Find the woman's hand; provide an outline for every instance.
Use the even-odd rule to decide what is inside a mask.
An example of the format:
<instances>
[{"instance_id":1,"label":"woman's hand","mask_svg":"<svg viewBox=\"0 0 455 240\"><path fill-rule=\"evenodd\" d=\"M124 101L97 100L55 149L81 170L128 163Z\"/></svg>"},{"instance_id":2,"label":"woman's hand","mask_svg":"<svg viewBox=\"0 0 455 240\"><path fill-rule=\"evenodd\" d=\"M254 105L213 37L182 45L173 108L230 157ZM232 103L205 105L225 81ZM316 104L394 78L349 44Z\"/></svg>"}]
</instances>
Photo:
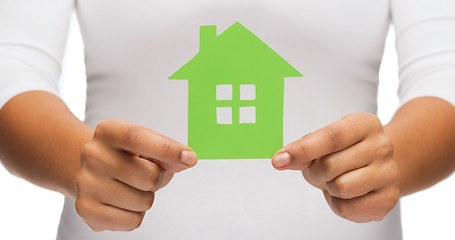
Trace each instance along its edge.
<instances>
[{"instance_id":1,"label":"woman's hand","mask_svg":"<svg viewBox=\"0 0 455 240\"><path fill-rule=\"evenodd\" d=\"M138 126L122 120L109 120L98 123L93 139L85 145L81 154L81 167L76 178L77 197L75 206L78 214L94 231L112 230L127 231L138 228L141 224L145 213L153 204L155 192L169 183L175 173L194 166L197 162L197 156L190 148L184 145L144 127Z\"/></svg>"},{"instance_id":2,"label":"woman's hand","mask_svg":"<svg viewBox=\"0 0 455 240\"><path fill-rule=\"evenodd\" d=\"M272 165L279 170L289 169L294 170L301 170L305 179L314 186L322 190L327 201L334 212L339 216L354 222L360 222L381 221L395 206L400 196L399 183L399 168L393 157L393 144L384 131L383 127L377 117L370 114L359 113L348 115L339 121L307 135L300 139L282 148L272 157Z\"/></svg>"}]
</instances>

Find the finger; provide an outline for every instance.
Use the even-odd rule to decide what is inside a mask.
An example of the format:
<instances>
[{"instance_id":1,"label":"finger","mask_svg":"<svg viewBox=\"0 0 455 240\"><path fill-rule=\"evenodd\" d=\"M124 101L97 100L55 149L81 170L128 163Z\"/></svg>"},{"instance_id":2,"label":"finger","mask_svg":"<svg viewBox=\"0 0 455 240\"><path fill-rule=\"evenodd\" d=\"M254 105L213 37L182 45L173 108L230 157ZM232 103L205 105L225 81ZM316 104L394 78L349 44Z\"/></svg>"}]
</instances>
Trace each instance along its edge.
<instances>
[{"instance_id":1,"label":"finger","mask_svg":"<svg viewBox=\"0 0 455 240\"><path fill-rule=\"evenodd\" d=\"M381 221L397 204L399 197L399 189L396 187L388 187L371 192L363 196L351 199L342 199L331 196L327 191L323 193L332 210L339 216L343 218L354 222L363 223L374 221Z\"/></svg>"},{"instance_id":2,"label":"finger","mask_svg":"<svg viewBox=\"0 0 455 240\"><path fill-rule=\"evenodd\" d=\"M398 178L398 170L391 164L376 164L372 165L345 173L331 181L326 183L327 190L332 196L343 199L350 199L364 195L377 189L392 185Z\"/></svg>"},{"instance_id":3,"label":"finger","mask_svg":"<svg viewBox=\"0 0 455 240\"><path fill-rule=\"evenodd\" d=\"M129 185L143 191L150 191L154 192L165 186L164 182L165 170L155 163L151 161L138 157L129 155L128 153L124 153L122 157L121 155L117 166L111 169L111 176L119 181ZM117 154L122 155L122 152Z\"/></svg>"},{"instance_id":4,"label":"finger","mask_svg":"<svg viewBox=\"0 0 455 240\"><path fill-rule=\"evenodd\" d=\"M100 202L126 210L138 212L142 212L150 209L154 201L154 192L146 191L142 191L121 182L115 179L104 177L100 177L90 173L91 172L83 171L83 178L79 175L78 182L78 197L95 199Z\"/></svg>"},{"instance_id":5,"label":"finger","mask_svg":"<svg viewBox=\"0 0 455 240\"><path fill-rule=\"evenodd\" d=\"M122 209L118 208L98 202L88 199L78 198L75 203L75 207L78 214L92 229L97 232L106 230L121 231L129 231L133 230L137 228L141 225L145 212L135 212Z\"/></svg>"},{"instance_id":6,"label":"finger","mask_svg":"<svg viewBox=\"0 0 455 240\"><path fill-rule=\"evenodd\" d=\"M95 135L111 142L112 145L116 147L138 155L142 155L152 159L156 159L165 163L166 170L175 171L179 171L194 166L197 162L197 158L196 153L187 146L169 138L144 127L129 123L129 122L117 120L108 120L100 123L96 128Z\"/></svg>"},{"instance_id":7,"label":"finger","mask_svg":"<svg viewBox=\"0 0 455 240\"><path fill-rule=\"evenodd\" d=\"M118 180L133 187L143 191L156 191L165 185L163 175L164 169L153 162L133 155L127 152L124 152L109 148L102 144L97 144L96 142L85 147L83 151L84 151L81 164L86 165L93 171L98 173Z\"/></svg>"},{"instance_id":8,"label":"finger","mask_svg":"<svg viewBox=\"0 0 455 240\"><path fill-rule=\"evenodd\" d=\"M370 144L365 142L361 142L349 148L324 156L313 161L311 165L306 169L302 171L305 179L315 186L325 186L325 183L331 181L344 173L364 167L374 160L374 155L371 154L373 146Z\"/></svg>"},{"instance_id":9,"label":"finger","mask_svg":"<svg viewBox=\"0 0 455 240\"><path fill-rule=\"evenodd\" d=\"M368 114L350 114L338 121L316 131L311 133L279 150L272 158L272 163L275 168L281 170L287 169L298 170L304 170L310 165L313 160L332 153L342 150L359 142L369 133L372 128L380 126L380 123L374 115Z\"/></svg>"}]
</instances>

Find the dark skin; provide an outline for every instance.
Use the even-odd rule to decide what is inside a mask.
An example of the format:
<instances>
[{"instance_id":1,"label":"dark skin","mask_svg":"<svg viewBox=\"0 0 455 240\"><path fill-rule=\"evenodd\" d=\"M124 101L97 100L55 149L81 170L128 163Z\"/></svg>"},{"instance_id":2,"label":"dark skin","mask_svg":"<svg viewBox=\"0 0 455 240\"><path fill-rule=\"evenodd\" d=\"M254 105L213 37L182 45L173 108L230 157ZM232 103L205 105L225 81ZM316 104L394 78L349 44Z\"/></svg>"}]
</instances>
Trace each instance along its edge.
<instances>
[{"instance_id":1,"label":"dark skin","mask_svg":"<svg viewBox=\"0 0 455 240\"><path fill-rule=\"evenodd\" d=\"M146 211L152 207L155 192L166 185L176 173L192 167L197 163L197 156L190 148L152 130L121 120L109 120L101 122L94 130L76 118L59 98L44 92L26 92L11 99L0 111L0 154L3 164L10 172L39 186L59 192L75 199L77 213L94 231L111 230L127 231L139 227ZM410 101L400 108L388 125L383 126L374 115L362 113L350 114L339 121L305 136L279 150L272 160L272 165L279 170L289 169L301 171L305 179L323 192L329 205L337 215L355 222L367 222L383 219L394 207L399 198L430 187L453 173L455 164L455 107L441 99L430 97L422 97ZM127 174L133 171L137 174Z\"/></svg>"}]
</instances>

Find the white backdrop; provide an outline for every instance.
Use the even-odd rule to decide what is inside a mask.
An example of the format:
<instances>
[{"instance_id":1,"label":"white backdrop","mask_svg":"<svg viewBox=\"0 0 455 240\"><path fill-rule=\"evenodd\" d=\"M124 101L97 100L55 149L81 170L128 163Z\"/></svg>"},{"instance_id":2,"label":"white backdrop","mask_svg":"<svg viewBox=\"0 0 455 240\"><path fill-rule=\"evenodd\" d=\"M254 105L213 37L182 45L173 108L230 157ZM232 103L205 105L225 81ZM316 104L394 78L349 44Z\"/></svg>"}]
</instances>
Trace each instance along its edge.
<instances>
[{"instance_id":1,"label":"white backdrop","mask_svg":"<svg viewBox=\"0 0 455 240\"><path fill-rule=\"evenodd\" d=\"M0 240L20 240L25 239L46 240L55 238L63 202L63 197L56 193L39 188L9 174L4 168L0 166ZM441 240L455 240L455 234L455 179L454 175L432 188L422 192L403 198L401 202L402 210L402 220L404 240L436 239ZM85 88L85 73L83 51L83 47L77 23L73 15L63 66L60 89L62 97L76 116L80 119L84 120ZM396 93L398 79L397 74L398 70L394 45L394 34L392 30L387 39L385 55L380 74L380 82L378 98L379 102L378 116L384 124L390 120L398 104Z\"/></svg>"}]
</instances>

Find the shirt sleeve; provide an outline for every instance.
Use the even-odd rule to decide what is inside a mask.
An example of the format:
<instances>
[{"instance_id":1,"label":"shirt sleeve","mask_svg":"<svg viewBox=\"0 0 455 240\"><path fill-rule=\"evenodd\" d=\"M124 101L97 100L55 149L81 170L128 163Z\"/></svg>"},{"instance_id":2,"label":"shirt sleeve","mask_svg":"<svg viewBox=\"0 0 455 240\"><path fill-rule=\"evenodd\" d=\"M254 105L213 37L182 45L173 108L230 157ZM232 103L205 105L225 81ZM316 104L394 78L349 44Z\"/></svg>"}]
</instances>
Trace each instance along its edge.
<instances>
[{"instance_id":1,"label":"shirt sleeve","mask_svg":"<svg viewBox=\"0 0 455 240\"><path fill-rule=\"evenodd\" d=\"M455 0L392 0L391 5L392 19L396 33L396 47L398 56L400 81L398 91L398 95L400 99L400 106L412 99L423 96L429 96L441 98L455 106Z\"/></svg>"},{"instance_id":2,"label":"shirt sleeve","mask_svg":"<svg viewBox=\"0 0 455 240\"><path fill-rule=\"evenodd\" d=\"M0 110L8 100L21 93L28 91L33 91L37 90L50 92L58 96L58 81L61 70L61 64L68 28L69 21L71 13L74 7L74 0L0 0Z\"/></svg>"}]
</instances>

